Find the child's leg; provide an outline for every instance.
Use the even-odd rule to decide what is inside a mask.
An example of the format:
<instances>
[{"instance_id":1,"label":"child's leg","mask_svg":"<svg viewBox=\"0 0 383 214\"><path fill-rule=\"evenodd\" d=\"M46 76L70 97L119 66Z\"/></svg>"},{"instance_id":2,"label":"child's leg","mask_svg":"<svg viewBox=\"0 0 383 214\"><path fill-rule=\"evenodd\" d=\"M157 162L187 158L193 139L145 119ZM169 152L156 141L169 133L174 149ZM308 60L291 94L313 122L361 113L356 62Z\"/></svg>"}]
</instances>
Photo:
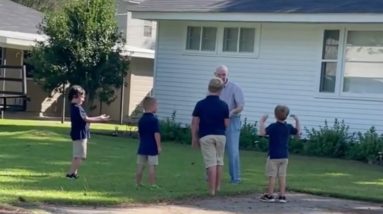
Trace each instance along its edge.
<instances>
[{"instance_id":1,"label":"child's leg","mask_svg":"<svg viewBox=\"0 0 383 214\"><path fill-rule=\"evenodd\" d=\"M275 177L269 176L268 179L268 190L267 188L268 195L272 195L274 192L275 181Z\"/></svg>"},{"instance_id":2,"label":"child's leg","mask_svg":"<svg viewBox=\"0 0 383 214\"><path fill-rule=\"evenodd\" d=\"M288 162L288 159L281 159L279 165L278 175L279 181L280 196L285 196L286 186L286 178Z\"/></svg>"},{"instance_id":3,"label":"child's leg","mask_svg":"<svg viewBox=\"0 0 383 214\"><path fill-rule=\"evenodd\" d=\"M208 182L209 192L211 195L215 195L216 191L217 172L217 166L213 166L208 168Z\"/></svg>"},{"instance_id":4,"label":"child's leg","mask_svg":"<svg viewBox=\"0 0 383 214\"><path fill-rule=\"evenodd\" d=\"M137 164L136 173L136 185L139 186L142 184L143 170L144 172L145 165L143 164Z\"/></svg>"},{"instance_id":5,"label":"child's leg","mask_svg":"<svg viewBox=\"0 0 383 214\"><path fill-rule=\"evenodd\" d=\"M67 173L70 174L77 174L79 168L83 160L85 160L87 156L87 139L82 139L84 140L79 140L73 141L73 157L70 169L71 170Z\"/></svg>"},{"instance_id":6,"label":"child's leg","mask_svg":"<svg viewBox=\"0 0 383 214\"><path fill-rule=\"evenodd\" d=\"M279 176L279 182L280 196L285 196L286 182L286 177L284 176Z\"/></svg>"},{"instance_id":7,"label":"child's leg","mask_svg":"<svg viewBox=\"0 0 383 214\"><path fill-rule=\"evenodd\" d=\"M151 185L155 185L156 183L156 167L158 164L158 157L157 155L155 156L148 156L148 162L149 178L149 182Z\"/></svg>"},{"instance_id":8,"label":"child's leg","mask_svg":"<svg viewBox=\"0 0 383 214\"><path fill-rule=\"evenodd\" d=\"M216 191L220 191L221 189L221 182L223 171L223 166L219 165L217 166L216 177Z\"/></svg>"},{"instance_id":9,"label":"child's leg","mask_svg":"<svg viewBox=\"0 0 383 214\"><path fill-rule=\"evenodd\" d=\"M151 185L155 185L156 183L156 166L154 165L150 165L148 166L149 176L149 182Z\"/></svg>"},{"instance_id":10,"label":"child's leg","mask_svg":"<svg viewBox=\"0 0 383 214\"><path fill-rule=\"evenodd\" d=\"M137 156L137 160L136 175L136 185L139 186L142 184L143 171L144 171L145 166L148 162L148 156L138 154Z\"/></svg>"},{"instance_id":11,"label":"child's leg","mask_svg":"<svg viewBox=\"0 0 383 214\"><path fill-rule=\"evenodd\" d=\"M72 160L71 166L69 171L68 174L77 174L77 172L82 162L82 158L80 158L74 157Z\"/></svg>"}]
</instances>

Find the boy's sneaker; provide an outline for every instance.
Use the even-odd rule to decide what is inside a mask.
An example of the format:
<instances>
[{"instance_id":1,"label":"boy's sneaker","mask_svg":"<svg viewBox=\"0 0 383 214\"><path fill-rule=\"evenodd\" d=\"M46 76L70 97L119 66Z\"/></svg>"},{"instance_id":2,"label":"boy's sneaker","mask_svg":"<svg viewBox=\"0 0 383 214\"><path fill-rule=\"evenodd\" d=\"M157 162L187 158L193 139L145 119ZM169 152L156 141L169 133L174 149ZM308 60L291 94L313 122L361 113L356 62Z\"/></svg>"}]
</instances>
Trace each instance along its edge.
<instances>
[{"instance_id":1,"label":"boy's sneaker","mask_svg":"<svg viewBox=\"0 0 383 214\"><path fill-rule=\"evenodd\" d=\"M263 194L260 199L261 201L266 202L274 202L275 200L273 196L268 194Z\"/></svg>"},{"instance_id":2,"label":"boy's sneaker","mask_svg":"<svg viewBox=\"0 0 383 214\"><path fill-rule=\"evenodd\" d=\"M71 174L66 174L66 177L72 179L78 179L79 178L78 174L73 173Z\"/></svg>"},{"instance_id":3,"label":"boy's sneaker","mask_svg":"<svg viewBox=\"0 0 383 214\"><path fill-rule=\"evenodd\" d=\"M279 196L278 198L278 202L281 203L286 203L287 201L285 196Z\"/></svg>"}]
</instances>

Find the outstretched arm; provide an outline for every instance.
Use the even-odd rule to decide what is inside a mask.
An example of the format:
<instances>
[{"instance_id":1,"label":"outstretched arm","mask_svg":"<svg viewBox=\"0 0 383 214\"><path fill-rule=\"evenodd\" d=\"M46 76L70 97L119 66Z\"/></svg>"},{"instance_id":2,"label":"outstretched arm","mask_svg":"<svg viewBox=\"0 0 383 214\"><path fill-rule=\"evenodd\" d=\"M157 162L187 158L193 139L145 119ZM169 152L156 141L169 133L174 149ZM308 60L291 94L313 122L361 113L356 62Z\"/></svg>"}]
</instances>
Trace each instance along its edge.
<instances>
[{"instance_id":1,"label":"outstretched arm","mask_svg":"<svg viewBox=\"0 0 383 214\"><path fill-rule=\"evenodd\" d=\"M295 127L297 130L296 137L299 138L300 138L301 132L300 122L297 116L295 115L291 115L291 116L295 121Z\"/></svg>"},{"instance_id":2,"label":"outstretched arm","mask_svg":"<svg viewBox=\"0 0 383 214\"><path fill-rule=\"evenodd\" d=\"M266 121L268 117L269 116L266 115L262 116L259 122L259 126L258 133L259 136L266 136L266 132L265 121Z\"/></svg>"}]
</instances>

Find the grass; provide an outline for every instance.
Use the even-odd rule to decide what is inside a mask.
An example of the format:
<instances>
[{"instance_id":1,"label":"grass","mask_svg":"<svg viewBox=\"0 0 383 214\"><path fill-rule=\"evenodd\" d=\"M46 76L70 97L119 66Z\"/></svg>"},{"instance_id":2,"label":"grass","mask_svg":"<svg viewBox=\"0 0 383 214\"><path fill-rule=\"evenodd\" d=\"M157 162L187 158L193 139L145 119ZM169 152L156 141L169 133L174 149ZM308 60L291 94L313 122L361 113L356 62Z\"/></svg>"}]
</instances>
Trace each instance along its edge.
<instances>
[{"instance_id":1,"label":"grass","mask_svg":"<svg viewBox=\"0 0 383 214\"><path fill-rule=\"evenodd\" d=\"M153 202L179 199L189 197L205 197L207 191L201 155L199 151L192 150L189 145L182 145L165 142L158 169L158 183L162 189L153 191L147 188L135 189L134 176L136 157L137 141L132 139L93 135L88 149L89 153L88 160L80 170L80 179L71 181L64 178L71 156L71 144L67 135L69 123L61 124L57 122L13 120L0 120L0 203L14 204L19 201L76 204L109 205L143 202ZM292 156L289 161L288 186L290 190L355 199L383 202L383 168L352 161L296 156ZM222 195L228 195L255 192L260 192L265 188L264 167L266 154L248 151L241 151L243 183L235 186L228 184L228 178L226 172ZM102 124L92 126L93 130L114 130L114 125Z\"/></svg>"}]
</instances>

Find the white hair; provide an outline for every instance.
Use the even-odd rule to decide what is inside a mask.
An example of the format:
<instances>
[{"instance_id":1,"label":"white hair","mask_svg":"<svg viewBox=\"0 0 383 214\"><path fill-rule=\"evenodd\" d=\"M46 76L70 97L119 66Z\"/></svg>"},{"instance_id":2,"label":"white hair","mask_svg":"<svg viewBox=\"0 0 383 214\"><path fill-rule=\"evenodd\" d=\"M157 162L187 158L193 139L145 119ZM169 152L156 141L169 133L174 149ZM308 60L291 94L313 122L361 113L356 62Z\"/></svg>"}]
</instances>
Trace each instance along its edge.
<instances>
[{"instance_id":1,"label":"white hair","mask_svg":"<svg viewBox=\"0 0 383 214\"><path fill-rule=\"evenodd\" d=\"M225 65L221 65L216 68L216 72L220 71L221 70L225 71L227 75L229 72L228 67Z\"/></svg>"}]
</instances>

